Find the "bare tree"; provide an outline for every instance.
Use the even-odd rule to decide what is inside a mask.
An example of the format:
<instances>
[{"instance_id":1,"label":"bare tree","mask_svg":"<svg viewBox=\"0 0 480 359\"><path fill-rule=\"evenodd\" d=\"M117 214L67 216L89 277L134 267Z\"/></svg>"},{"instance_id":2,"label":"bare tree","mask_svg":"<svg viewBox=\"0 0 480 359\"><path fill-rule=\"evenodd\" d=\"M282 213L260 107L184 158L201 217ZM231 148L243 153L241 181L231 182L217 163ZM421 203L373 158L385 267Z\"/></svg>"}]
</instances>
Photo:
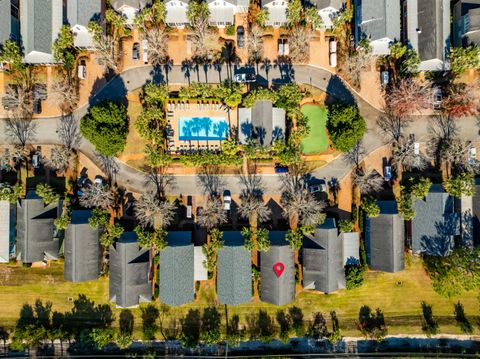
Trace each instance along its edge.
<instances>
[{"instance_id":1,"label":"bare tree","mask_svg":"<svg viewBox=\"0 0 480 359\"><path fill-rule=\"evenodd\" d=\"M120 54L116 52L117 43L114 37L107 35L102 34L98 34L93 36L96 56L98 62L104 66L106 70L111 70L117 73L120 60Z\"/></svg>"},{"instance_id":2,"label":"bare tree","mask_svg":"<svg viewBox=\"0 0 480 359\"><path fill-rule=\"evenodd\" d=\"M57 130L58 136L63 145L70 150L76 149L80 144L82 138L80 133L78 124L76 118L71 114L65 114L61 116L61 117L57 125Z\"/></svg>"},{"instance_id":3,"label":"bare tree","mask_svg":"<svg viewBox=\"0 0 480 359\"><path fill-rule=\"evenodd\" d=\"M413 137L409 137L405 142L394 147L392 153L392 163L395 168L400 172L401 169L406 169L404 170L410 171L414 169L421 171L427 167L428 163L427 159L421 153L415 154L415 142Z\"/></svg>"},{"instance_id":4,"label":"bare tree","mask_svg":"<svg viewBox=\"0 0 480 359\"><path fill-rule=\"evenodd\" d=\"M71 113L76 106L79 100L79 97L77 92L76 87L71 84L66 77L62 76L63 77L56 78L52 83L51 90L51 94L56 102L63 113Z\"/></svg>"},{"instance_id":5,"label":"bare tree","mask_svg":"<svg viewBox=\"0 0 480 359\"><path fill-rule=\"evenodd\" d=\"M148 59L150 63L154 66L159 66L165 62L168 54L168 34L164 26L160 27L153 27L145 30L142 34L142 38L148 42Z\"/></svg>"},{"instance_id":6,"label":"bare tree","mask_svg":"<svg viewBox=\"0 0 480 359\"><path fill-rule=\"evenodd\" d=\"M349 55L347 54L347 58L341 64L343 72L344 70L351 81L354 87L359 88L360 86L360 76L363 71L369 69L371 65L373 60L373 56L370 48L360 47L353 54Z\"/></svg>"},{"instance_id":7,"label":"bare tree","mask_svg":"<svg viewBox=\"0 0 480 359\"><path fill-rule=\"evenodd\" d=\"M93 184L86 187L83 192L83 196L80 197L80 204L84 207L90 208L94 207L98 208L107 209L111 208L114 204L114 196L108 187L103 185L97 184Z\"/></svg>"},{"instance_id":8,"label":"bare tree","mask_svg":"<svg viewBox=\"0 0 480 359\"><path fill-rule=\"evenodd\" d=\"M288 218L291 229L296 229L299 223L306 226L316 225L322 222L324 218L322 212L325 207L324 203L318 200L307 190L306 181L306 174L304 168L294 166L288 175L281 177L282 187L281 203L283 207L283 211L285 218Z\"/></svg>"},{"instance_id":9,"label":"bare tree","mask_svg":"<svg viewBox=\"0 0 480 359\"><path fill-rule=\"evenodd\" d=\"M5 134L11 139L14 144L18 145L24 149L28 143L34 141L36 133L37 124L30 119L12 117L5 120Z\"/></svg>"},{"instance_id":10,"label":"bare tree","mask_svg":"<svg viewBox=\"0 0 480 359\"><path fill-rule=\"evenodd\" d=\"M247 46L249 54L249 60L257 64L263 57L264 45L263 41L263 37L264 33L260 26L254 24L250 30L247 35Z\"/></svg>"},{"instance_id":11,"label":"bare tree","mask_svg":"<svg viewBox=\"0 0 480 359\"><path fill-rule=\"evenodd\" d=\"M292 61L296 63L305 63L309 61L310 55L310 42L312 38L313 34L312 29L301 26L297 26L289 31L289 39L288 37L289 45L289 55Z\"/></svg>"},{"instance_id":12,"label":"bare tree","mask_svg":"<svg viewBox=\"0 0 480 359\"><path fill-rule=\"evenodd\" d=\"M398 145L401 141L404 135L404 131L409 125L412 120L408 117L402 117L395 114L391 109L387 107L382 115L377 119L377 123L379 130L381 134L384 138L386 143L390 143L394 146Z\"/></svg>"},{"instance_id":13,"label":"bare tree","mask_svg":"<svg viewBox=\"0 0 480 359\"><path fill-rule=\"evenodd\" d=\"M54 146L51 151L51 156L46 162L46 166L51 169L60 171L64 175L67 169L69 168L72 157L72 153L67 147L63 146Z\"/></svg>"},{"instance_id":14,"label":"bare tree","mask_svg":"<svg viewBox=\"0 0 480 359\"><path fill-rule=\"evenodd\" d=\"M421 83L413 79L405 79L401 78L396 84L394 84L387 94L386 99L386 103L394 115L402 118L406 116L430 107L432 104L432 84L428 81L424 81Z\"/></svg>"},{"instance_id":15,"label":"bare tree","mask_svg":"<svg viewBox=\"0 0 480 359\"><path fill-rule=\"evenodd\" d=\"M348 164L353 165L354 165L357 170L360 166L360 163L365 155L366 153L361 140L359 140L355 146L344 154L344 159Z\"/></svg>"},{"instance_id":16,"label":"bare tree","mask_svg":"<svg viewBox=\"0 0 480 359\"><path fill-rule=\"evenodd\" d=\"M382 190L384 183L383 177L379 175L377 171L372 171L367 174L362 170L354 171L353 177L352 184L358 188L361 194L368 194L378 192Z\"/></svg>"},{"instance_id":17,"label":"bare tree","mask_svg":"<svg viewBox=\"0 0 480 359\"><path fill-rule=\"evenodd\" d=\"M156 194L152 192L149 192L142 195L135 205L135 216L143 228L151 226L156 229L168 227L173 221L175 214L175 204L164 200L160 200Z\"/></svg>"},{"instance_id":18,"label":"bare tree","mask_svg":"<svg viewBox=\"0 0 480 359\"><path fill-rule=\"evenodd\" d=\"M197 223L204 227L209 231L214 228L218 226L227 222L227 216L222 203L220 199L216 197L209 197L206 202L205 205L200 212L197 217Z\"/></svg>"}]
</instances>

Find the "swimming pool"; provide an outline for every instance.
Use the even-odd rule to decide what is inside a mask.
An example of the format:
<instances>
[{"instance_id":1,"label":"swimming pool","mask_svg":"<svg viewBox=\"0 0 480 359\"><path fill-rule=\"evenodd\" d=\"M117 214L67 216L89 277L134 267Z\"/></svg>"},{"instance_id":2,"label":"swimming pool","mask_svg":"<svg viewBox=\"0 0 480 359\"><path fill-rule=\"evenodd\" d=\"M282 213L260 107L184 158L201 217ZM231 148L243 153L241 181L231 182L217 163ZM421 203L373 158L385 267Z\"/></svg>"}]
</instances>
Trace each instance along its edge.
<instances>
[{"instance_id":1,"label":"swimming pool","mask_svg":"<svg viewBox=\"0 0 480 359\"><path fill-rule=\"evenodd\" d=\"M228 137L229 127L225 117L180 117L178 121L178 139L182 141L191 141L214 140L222 141Z\"/></svg>"}]
</instances>

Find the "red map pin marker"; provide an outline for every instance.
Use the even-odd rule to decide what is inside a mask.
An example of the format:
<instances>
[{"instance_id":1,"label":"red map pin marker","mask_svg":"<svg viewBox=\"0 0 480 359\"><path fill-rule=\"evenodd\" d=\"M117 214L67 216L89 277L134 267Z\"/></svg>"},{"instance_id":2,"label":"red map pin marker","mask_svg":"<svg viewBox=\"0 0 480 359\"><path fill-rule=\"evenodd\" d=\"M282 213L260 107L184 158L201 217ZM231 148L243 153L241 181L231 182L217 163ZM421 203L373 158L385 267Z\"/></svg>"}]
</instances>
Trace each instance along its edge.
<instances>
[{"instance_id":1,"label":"red map pin marker","mask_svg":"<svg viewBox=\"0 0 480 359\"><path fill-rule=\"evenodd\" d=\"M277 276L278 277L280 277L282 274L285 268L283 263L279 262L278 262L274 264L273 269Z\"/></svg>"}]
</instances>

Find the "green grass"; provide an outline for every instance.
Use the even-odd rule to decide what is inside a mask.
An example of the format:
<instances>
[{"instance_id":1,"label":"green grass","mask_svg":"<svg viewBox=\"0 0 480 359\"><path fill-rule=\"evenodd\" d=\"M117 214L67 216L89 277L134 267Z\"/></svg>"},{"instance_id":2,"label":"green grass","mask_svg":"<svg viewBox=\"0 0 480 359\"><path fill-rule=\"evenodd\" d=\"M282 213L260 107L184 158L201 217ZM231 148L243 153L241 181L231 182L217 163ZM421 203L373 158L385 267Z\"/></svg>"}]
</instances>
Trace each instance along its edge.
<instances>
[{"instance_id":1,"label":"green grass","mask_svg":"<svg viewBox=\"0 0 480 359\"><path fill-rule=\"evenodd\" d=\"M403 272L392 274L388 273L368 272L366 276L366 283L361 287L350 291L345 290L329 295L307 291L300 293L294 302L288 306L280 307L260 302L228 307L228 316L238 314L243 324L247 315L263 309L275 317L277 311L296 305L302 309L305 320L310 320L313 313L320 311L328 318L328 314L332 309L337 312L343 335L360 336L359 332L356 328L356 321L361 305L369 305L373 310L380 308L385 316L389 334L422 334L421 302L424 301L433 306L433 313L440 325L440 333L462 334L453 317L454 304L460 301L464 306L466 315L474 327L474 334L479 334L479 293L473 291L456 298L445 299L433 291L430 280L424 270L420 259L415 259ZM72 300L80 294L84 294L97 303L108 303L108 280L104 278L86 283L70 283L63 280L63 262L55 262L48 268L26 268L10 265L0 265L0 325L10 328L14 328L21 306L25 303L33 304L37 298L52 302L54 311L69 311L72 306ZM213 287L206 285L201 289L198 298L195 302L175 308L169 308L168 319L164 322L167 327L174 317L177 322L191 309L202 309L208 306L215 305L222 315L222 327L225 323L225 308L216 302ZM141 339L141 312L139 308L134 308L135 324L134 336ZM114 326L118 327L119 310L112 303L111 307L116 317ZM156 338L162 338L158 332Z\"/></svg>"},{"instance_id":2,"label":"green grass","mask_svg":"<svg viewBox=\"0 0 480 359\"><path fill-rule=\"evenodd\" d=\"M328 148L328 138L326 130L327 113L326 109L317 105L307 105L302 106L301 111L308 119L308 124L310 128L310 131L307 137L302 141L301 146L302 152L305 154L311 154L325 152Z\"/></svg>"}]
</instances>

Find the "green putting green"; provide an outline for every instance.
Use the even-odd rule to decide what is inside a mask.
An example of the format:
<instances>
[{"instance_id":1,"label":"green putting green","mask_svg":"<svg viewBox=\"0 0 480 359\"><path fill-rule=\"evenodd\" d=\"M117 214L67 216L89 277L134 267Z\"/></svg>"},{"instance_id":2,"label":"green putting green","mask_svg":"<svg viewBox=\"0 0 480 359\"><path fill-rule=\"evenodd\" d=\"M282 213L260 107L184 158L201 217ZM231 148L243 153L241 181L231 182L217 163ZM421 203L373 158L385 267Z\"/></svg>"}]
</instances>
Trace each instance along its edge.
<instances>
[{"instance_id":1,"label":"green putting green","mask_svg":"<svg viewBox=\"0 0 480 359\"><path fill-rule=\"evenodd\" d=\"M301 111L308 119L308 123L310 130L308 135L301 143L301 149L304 154L311 154L325 152L328 148L328 138L326 130L327 114L327 110L324 108L317 105L308 104L301 107Z\"/></svg>"}]
</instances>

